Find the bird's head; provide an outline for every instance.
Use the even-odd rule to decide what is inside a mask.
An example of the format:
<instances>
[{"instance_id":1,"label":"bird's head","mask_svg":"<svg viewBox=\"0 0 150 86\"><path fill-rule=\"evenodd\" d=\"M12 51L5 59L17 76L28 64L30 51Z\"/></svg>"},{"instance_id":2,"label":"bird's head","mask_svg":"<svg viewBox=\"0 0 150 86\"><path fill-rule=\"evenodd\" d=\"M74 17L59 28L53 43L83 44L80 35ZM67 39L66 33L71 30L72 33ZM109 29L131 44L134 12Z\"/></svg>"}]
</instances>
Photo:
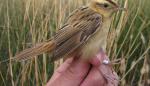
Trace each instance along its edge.
<instances>
[{"instance_id":1,"label":"bird's head","mask_svg":"<svg viewBox=\"0 0 150 86\"><path fill-rule=\"evenodd\" d=\"M111 17L113 14L114 13L120 10L125 10L125 8L120 7L115 1L111 0L92 0L90 4L90 7L95 11L99 13L105 17Z\"/></svg>"}]
</instances>

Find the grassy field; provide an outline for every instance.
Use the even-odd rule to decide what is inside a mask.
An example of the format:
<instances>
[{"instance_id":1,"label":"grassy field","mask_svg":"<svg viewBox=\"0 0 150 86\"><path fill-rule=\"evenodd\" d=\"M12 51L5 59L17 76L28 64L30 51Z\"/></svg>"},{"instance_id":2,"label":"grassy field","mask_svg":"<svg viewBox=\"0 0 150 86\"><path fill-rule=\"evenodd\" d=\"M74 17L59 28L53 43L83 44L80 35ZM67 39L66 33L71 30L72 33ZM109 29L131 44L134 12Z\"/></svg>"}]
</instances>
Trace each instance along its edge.
<instances>
[{"instance_id":1,"label":"grassy field","mask_svg":"<svg viewBox=\"0 0 150 86\"><path fill-rule=\"evenodd\" d=\"M36 58L31 61L19 63L14 63L7 59L10 59L18 52L37 43L44 41L50 38L57 30L57 29L63 25L63 23L67 17L74 9L86 4L90 0L0 0L0 86L21 86L19 85L26 86L39 86L44 85L51 76L53 72L54 64L49 62L48 54L44 54L38 57L42 58ZM120 64L114 66L115 69L119 76L121 80L120 82L120 86L150 86L150 6L150 0L118 0L121 5L128 8L128 12L124 13L118 12L115 16L113 24L112 24L108 40L107 52L111 60L120 58L122 59ZM4 62L5 60L9 61Z\"/></svg>"}]
</instances>

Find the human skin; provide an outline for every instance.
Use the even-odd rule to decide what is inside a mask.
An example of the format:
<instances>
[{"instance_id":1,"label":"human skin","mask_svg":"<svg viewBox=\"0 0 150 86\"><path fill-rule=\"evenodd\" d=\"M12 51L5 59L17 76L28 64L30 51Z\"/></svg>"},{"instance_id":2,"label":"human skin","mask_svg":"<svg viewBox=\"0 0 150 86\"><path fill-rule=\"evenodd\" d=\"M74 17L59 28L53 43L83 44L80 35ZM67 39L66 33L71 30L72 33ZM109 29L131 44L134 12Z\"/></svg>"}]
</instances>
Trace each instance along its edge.
<instances>
[{"instance_id":1,"label":"human skin","mask_svg":"<svg viewBox=\"0 0 150 86\"><path fill-rule=\"evenodd\" d=\"M103 64L102 62L104 59L108 59L108 57L107 56L102 54L103 53L98 53L95 58L88 60L90 61L86 61L82 59L80 59L70 58L65 61L54 73L52 77L48 82L46 85L47 86L117 86L119 81L115 80L112 82L111 80L107 79L104 77L104 73L105 73L112 77L118 78L117 74L113 71L113 74L112 72L112 68L108 65Z\"/></svg>"}]
</instances>

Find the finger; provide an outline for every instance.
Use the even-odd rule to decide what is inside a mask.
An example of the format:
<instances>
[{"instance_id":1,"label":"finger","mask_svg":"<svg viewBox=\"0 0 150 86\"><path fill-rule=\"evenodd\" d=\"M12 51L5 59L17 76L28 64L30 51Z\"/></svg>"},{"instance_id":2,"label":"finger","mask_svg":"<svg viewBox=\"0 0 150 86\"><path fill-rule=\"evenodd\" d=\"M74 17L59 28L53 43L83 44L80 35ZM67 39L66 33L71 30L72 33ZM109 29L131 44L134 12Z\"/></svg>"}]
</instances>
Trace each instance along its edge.
<instances>
[{"instance_id":1,"label":"finger","mask_svg":"<svg viewBox=\"0 0 150 86\"><path fill-rule=\"evenodd\" d=\"M117 75L113 69L111 69L113 68L108 65L105 65L103 64L98 68L100 72L107 81L107 83L108 85L106 86L118 86L118 82L119 80Z\"/></svg>"},{"instance_id":2,"label":"finger","mask_svg":"<svg viewBox=\"0 0 150 86\"><path fill-rule=\"evenodd\" d=\"M109 58L105 55L105 53L101 51L102 52L100 52L94 57L89 60L90 63L94 66L100 66L103 62L104 60L108 60L109 62Z\"/></svg>"},{"instance_id":3,"label":"finger","mask_svg":"<svg viewBox=\"0 0 150 86\"><path fill-rule=\"evenodd\" d=\"M51 79L53 80L54 79L58 77L64 72L65 72L72 62L73 60L73 58L70 58L68 59L62 64L61 65L54 73Z\"/></svg>"},{"instance_id":4,"label":"finger","mask_svg":"<svg viewBox=\"0 0 150 86\"><path fill-rule=\"evenodd\" d=\"M67 69L63 72L59 73L59 77L58 75L54 80L50 81L50 83L46 86L50 85L48 86L61 86L59 85L64 86L79 86L80 84L83 80L87 74L89 70L90 66L91 65L87 62L83 60L79 59L75 59L71 62L73 63L70 63L69 67L67 67Z\"/></svg>"},{"instance_id":5,"label":"finger","mask_svg":"<svg viewBox=\"0 0 150 86\"><path fill-rule=\"evenodd\" d=\"M48 82L46 86L50 86L51 82L53 82L59 77L60 77L61 74L66 71L67 68L69 67L73 60L73 58L70 58L68 59L62 64L61 65L54 73L50 80Z\"/></svg>"},{"instance_id":6,"label":"finger","mask_svg":"<svg viewBox=\"0 0 150 86\"><path fill-rule=\"evenodd\" d=\"M106 81L103 76L99 71L97 68L98 67L92 67L92 68L88 75L81 85L82 86L106 86Z\"/></svg>"},{"instance_id":7,"label":"finger","mask_svg":"<svg viewBox=\"0 0 150 86\"><path fill-rule=\"evenodd\" d=\"M113 72L113 77L117 78L115 80L114 79L112 83L110 80L107 84L107 86L118 86L119 85L118 76L116 72Z\"/></svg>"},{"instance_id":8,"label":"finger","mask_svg":"<svg viewBox=\"0 0 150 86\"><path fill-rule=\"evenodd\" d=\"M96 56L99 57L104 57L101 59L104 59L100 62L102 63L98 68L98 69L103 76L103 78L104 76L107 81L107 83L108 85L106 86L118 86L119 80L118 76L117 75L113 69L112 65L108 64L104 64L103 61L106 60L104 61L109 61L109 59L107 55L105 53L102 52Z\"/></svg>"},{"instance_id":9,"label":"finger","mask_svg":"<svg viewBox=\"0 0 150 86\"><path fill-rule=\"evenodd\" d=\"M62 77L64 77L63 80L64 83L65 81L65 85L63 86L79 86L86 76L87 75L90 68L90 64L86 61L82 59L75 59L73 62L64 74L62 74Z\"/></svg>"},{"instance_id":10,"label":"finger","mask_svg":"<svg viewBox=\"0 0 150 86\"><path fill-rule=\"evenodd\" d=\"M102 51L100 52L96 55L96 57L91 59L90 62L93 66L97 67L97 69L98 69L100 74L102 74L102 75L107 81L107 86L118 86L119 79L117 75L110 64L104 64L104 60L105 61L111 62L110 61L107 55Z\"/></svg>"}]
</instances>

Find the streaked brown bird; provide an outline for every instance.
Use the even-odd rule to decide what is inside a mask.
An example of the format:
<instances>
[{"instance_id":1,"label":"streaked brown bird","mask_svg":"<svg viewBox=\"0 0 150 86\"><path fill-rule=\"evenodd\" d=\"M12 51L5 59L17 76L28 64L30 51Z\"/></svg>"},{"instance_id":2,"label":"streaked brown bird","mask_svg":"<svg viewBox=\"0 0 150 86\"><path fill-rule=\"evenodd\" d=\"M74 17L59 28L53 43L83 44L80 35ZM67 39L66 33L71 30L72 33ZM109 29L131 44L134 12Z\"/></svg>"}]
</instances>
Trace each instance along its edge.
<instances>
[{"instance_id":1,"label":"streaked brown bird","mask_svg":"<svg viewBox=\"0 0 150 86\"><path fill-rule=\"evenodd\" d=\"M111 0L91 0L91 2L86 6L79 8L72 13L69 17L67 21L62 28L60 28L58 32L52 37L50 41L45 42L38 44L31 48L27 49L26 49L15 56L16 59L20 61L29 59L34 56L39 55L45 52L52 52L53 54L52 61L54 61L58 59L64 57L73 56L77 55L76 56L84 59L88 59L92 57L98 53L101 48L104 52L106 47L107 42L106 41L109 30L113 16L114 13L120 10L124 10L124 8L122 8L115 2Z\"/></svg>"}]
</instances>

